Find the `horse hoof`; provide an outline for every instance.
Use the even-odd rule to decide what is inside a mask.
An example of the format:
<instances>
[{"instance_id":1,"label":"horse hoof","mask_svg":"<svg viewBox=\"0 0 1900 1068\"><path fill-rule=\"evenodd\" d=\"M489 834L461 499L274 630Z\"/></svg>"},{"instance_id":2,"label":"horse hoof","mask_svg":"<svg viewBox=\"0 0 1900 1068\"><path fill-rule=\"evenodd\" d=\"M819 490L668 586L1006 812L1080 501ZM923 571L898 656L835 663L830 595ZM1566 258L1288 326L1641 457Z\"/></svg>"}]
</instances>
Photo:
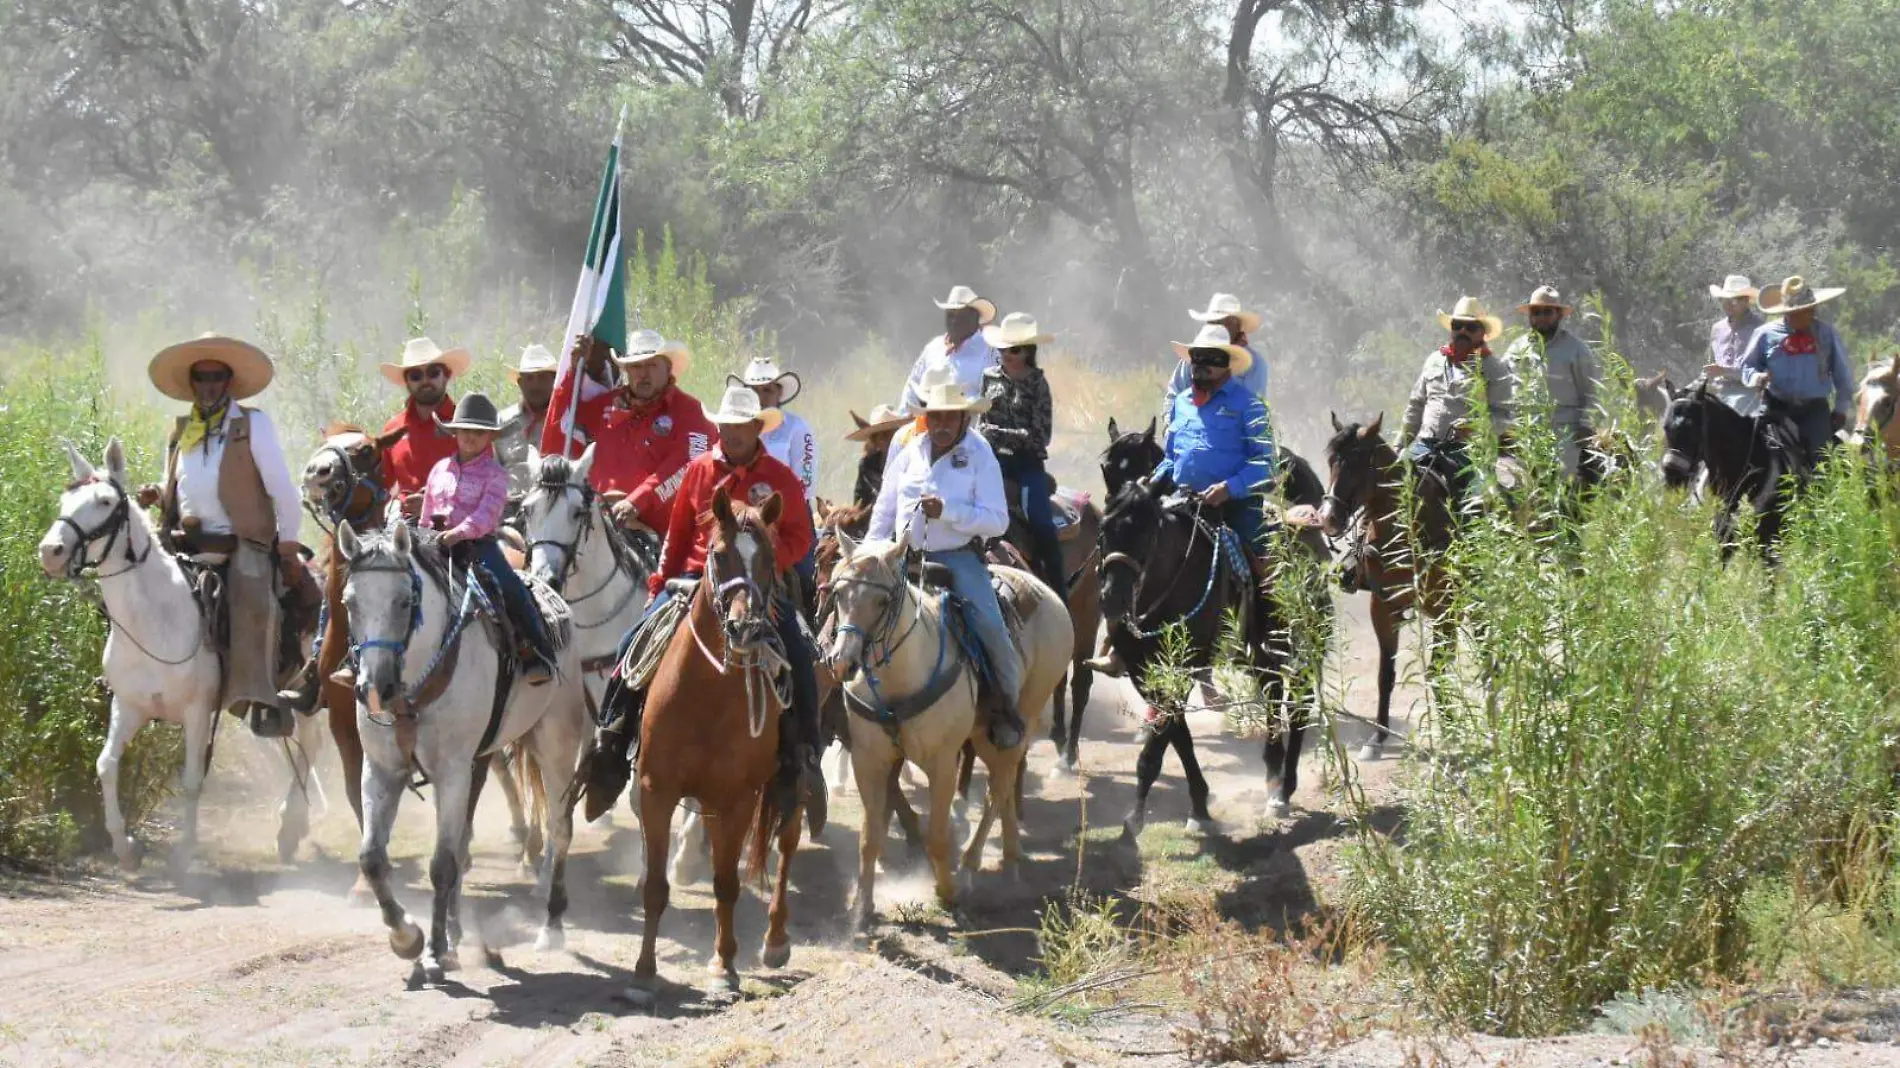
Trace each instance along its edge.
<instances>
[{"instance_id":1,"label":"horse hoof","mask_svg":"<svg viewBox=\"0 0 1900 1068\"><path fill-rule=\"evenodd\" d=\"M543 953L564 951L566 943L564 929L544 927L538 935L535 946L535 951Z\"/></svg>"},{"instance_id":2,"label":"horse hoof","mask_svg":"<svg viewBox=\"0 0 1900 1068\"><path fill-rule=\"evenodd\" d=\"M308 833L308 827L287 826L281 828L277 840L278 855L280 863L288 865L294 862L299 846Z\"/></svg>"},{"instance_id":3,"label":"horse hoof","mask_svg":"<svg viewBox=\"0 0 1900 1068\"><path fill-rule=\"evenodd\" d=\"M417 924L405 921L401 928L389 931L389 942L392 952L402 960L416 960L420 958L424 945L423 933Z\"/></svg>"},{"instance_id":4,"label":"horse hoof","mask_svg":"<svg viewBox=\"0 0 1900 1068\"><path fill-rule=\"evenodd\" d=\"M1217 823L1211 818L1189 817L1183 826L1187 834L1199 836L1207 836L1217 833Z\"/></svg>"},{"instance_id":5,"label":"horse hoof","mask_svg":"<svg viewBox=\"0 0 1900 1068\"><path fill-rule=\"evenodd\" d=\"M440 965L423 965L421 970L424 982L429 985L440 985L446 982L447 973Z\"/></svg>"},{"instance_id":6,"label":"horse hoof","mask_svg":"<svg viewBox=\"0 0 1900 1068\"><path fill-rule=\"evenodd\" d=\"M1357 760L1361 762L1376 762L1382 758L1382 747L1377 743L1367 743L1358 750L1356 756Z\"/></svg>"},{"instance_id":7,"label":"horse hoof","mask_svg":"<svg viewBox=\"0 0 1900 1068\"><path fill-rule=\"evenodd\" d=\"M115 851L121 871L128 874L137 872L141 865L143 851L133 842L128 841L122 849Z\"/></svg>"},{"instance_id":8,"label":"horse hoof","mask_svg":"<svg viewBox=\"0 0 1900 1068\"><path fill-rule=\"evenodd\" d=\"M761 961L769 969L779 969L785 967L789 962L791 955L791 944L789 940L779 945L766 944L761 953Z\"/></svg>"},{"instance_id":9,"label":"horse hoof","mask_svg":"<svg viewBox=\"0 0 1900 1068\"><path fill-rule=\"evenodd\" d=\"M436 966L437 970L446 973L459 972L461 968L458 952L451 950L439 956Z\"/></svg>"},{"instance_id":10,"label":"horse hoof","mask_svg":"<svg viewBox=\"0 0 1900 1068\"><path fill-rule=\"evenodd\" d=\"M617 996L621 1000L639 1008L651 1008L657 1003L657 997L654 991L644 986L635 984L628 986L620 991Z\"/></svg>"},{"instance_id":11,"label":"horse hoof","mask_svg":"<svg viewBox=\"0 0 1900 1068\"><path fill-rule=\"evenodd\" d=\"M1056 766L1069 775L1075 775L1079 774L1079 758L1074 755L1065 754Z\"/></svg>"},{"instance_id":12,"label":"horse hoof","mask_svg":"<svg viewBox=\"0 0 1900 1068\"><path fill-rule=\"evenodd\" d=\"M705 996L710 1001L723 1004L735 1001L740 997L740 982L736 972L718 971L710 980L705 990Z\"/></svg>"},{"instance_id":13,"label":"horse hoof","mask_svg":"<svg viewBox=\"0 0 1900 1068\"><path fill-rule=\"evenodd\" d=\"M975 867L963 867L956 875L956 886L958 894L966 895L973 892L975 880Z\"/></svg>"},{"instance_id":14,"label":"horse hoof","mask_svg":"<svg viewBox=\"0 0 1900 1068\"><path fill-rule=\"evenodd\" d=\"M1131 816L1123 821L1121 841L1126 844L1132 844L1137 841L1144 828L1145 820L1141 820Z\"/></svg>"},{"instance_id":15,"label":"horse hoof","mask_svg":"<svg viewBox=\"0 0 1900 1068\"><path fill-rule=\"evenodd\" d=\"M1263 807L1262 814L1264 819L1277 821L1290 815L1291 807L1288 802L1275 798L1267 801Z\"/></svg>"}]
</instances>

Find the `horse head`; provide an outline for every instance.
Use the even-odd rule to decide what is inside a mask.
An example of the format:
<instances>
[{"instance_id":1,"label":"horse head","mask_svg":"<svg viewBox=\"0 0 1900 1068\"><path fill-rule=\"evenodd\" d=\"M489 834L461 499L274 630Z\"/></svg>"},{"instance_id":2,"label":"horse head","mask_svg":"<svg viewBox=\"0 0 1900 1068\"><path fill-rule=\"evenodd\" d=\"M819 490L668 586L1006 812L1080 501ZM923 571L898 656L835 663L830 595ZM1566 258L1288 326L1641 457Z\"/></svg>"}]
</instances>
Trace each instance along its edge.
<instances>
[{"instance_id":1,"label":"horse head","mask_svg":"<svg viewBox=\"0 0 1900 1068\"><path fill-rule=\"evenodd\" d=\"M127 562L136 562L139 558L132 544L133 508L126 489L126 463L122 444L116 436L107 444L102 471L85 459L71 442L64 442L73 476L61 496L58 515L39 543L38 550L43 570L51 577L74 577L89 567L103 563L117 545L122 545ZM143 532L147 540L152 536L148 528Z\"/></svg>"},{"instance_id":2,"label":"horse head","mask_svg":"<svg viewBox=\"0 0 1900 1068\"><path fill-rule=\"evenodd\" d=\"M1889 458L1900 458L1900 423L1895 420L1896 403L1900 398L1900 353L1896 353L1889 362L1876 362L1870 366L1860 383L1856 398L1856 421L1851 441L1858 446L1865 445L1870 437L1880 439Z\"/></svg>"},{"instance_id":3,"label":"horse head","mask_svg":"<svg viewBox=\"0 0 1900 1068\"><path fill-rule=\"evenodd\" d=\"M1391 468L1397 463L1397 455L1382 437L1383 412L1367 424L1342 424L1336 415L1330 415L1335 433L1326 446L1329 482L1319 509L1321 527L1329 537L1344 536L1352 516L1370 504L1377 486L1390 479Z\"/></svg>"},{"instance_id":4,"label":"horse head","mask_svg":"<svg viewBox=\"0 0 1900 1068\"><path fill-rule=\"evenodd\" d=\"M1144 431L1123 433L1111 417L1108 426L1109 445L1102 455L1101 469L1107 494L1112 500L1124 486L1153 472L1165 456L1157 438L1157 421L1152 419Z\"/></svg>"},{"instance_id":5,"label":"horse head","mask_svg":"<svg viewBox=\"0 0 1900 1068\"><path fill-rule=\"evenodd\" d=\"M1099 538L1101 558L1098 568L1103 615L1110 620L1126 618L1135 612L1136 594L1146 562L1159 559L1158 548L1162 534L1163 509L1160 500L1163 489L1138 480L1125 484L1111 499L1103 516Z\"/></svg>"},{"instance_id":6,"label":"horse head","mask_svg":"<svg viewBox=\"0 0 1900 1068\"><path fill-rule=\"evenodd\" d=\"M1708 462L1710 426L1713 406L1721 403L1719 398L1710 393L1706 379L1700 379L1686 387L1676 388L1666 378L1660 387L1666 399L1661 420L1664 444L1661 468L1666 486L1672 489L1686 489L1694 482L1698 469Z\"/></svg>"},{"instance_id":7,"label":"horse head","mask_svg":"<svg viewBox=\"0 0 1900 1068\"><path fill-rule=\"evenodd\" d=\"M411 641L422 622L422 581L414 556L416 546L408 524L396 521L386 530L359 535L348 523L338 526L338 547L347 561L348 574L343 591L357 676L358 701L373 699L371 707L395 711L401 698L403 664Z\"/></svg>"},{"instance_id":8,"label":"horse head","mask_svg":"<svg viewBox=\"0 0 1900 1068\"><path fill-rule=\"evenodd\" d=\"M723 488L715 492L711 511L715 523L707 553L705 580L716 595L728 638L770 628L769 614L775 601L778 583L772 534L784 506L783 498L774 491L757 508L734 504Z\"/></svg>"},{"instance_id":9,"label":"horse head","mask_svg":"<svg viewBox=\"0 0 1900 1068\"><path fill-rule=\"evenodd\" d=\"M589 480L595 456L595 445L589 444L578 460L572 461L561 455L541 455L537 449L529 448L528 468L536 474L536 483L522 501L520 517L528 549L530 571L558 592L562 593L589 531L593 528L598 501Z\"/></svg>"},{"instance_id":10,"label":"horse head","mask_svg":"<svg viewBox=\"0 0 1900 1068\"><path fill-rule=\"evenodd\" d=\"M377 506L386 493L383 477L383 455L407 434L406 426L374 437L349 424L336 423L324 429L325 438L304 466L302 480L305 502L334 523L347 522L360 528L376 525L382 513Z\"/></svg>"},{"instance_id":11,"label":"horse head","mask_svg":"<svg viewBox=\"0 0 1900 1068\"><path fill-rule=\"evenodd\" d=\"M886 541L860 542L843 530L837 531L838 558L826 586L836 622L834 643L826 656L827 663L844 668L864 663L873 644L885 639L894 628L899 607L907 590L902 543Z\"/></svg>"}]
</instances>

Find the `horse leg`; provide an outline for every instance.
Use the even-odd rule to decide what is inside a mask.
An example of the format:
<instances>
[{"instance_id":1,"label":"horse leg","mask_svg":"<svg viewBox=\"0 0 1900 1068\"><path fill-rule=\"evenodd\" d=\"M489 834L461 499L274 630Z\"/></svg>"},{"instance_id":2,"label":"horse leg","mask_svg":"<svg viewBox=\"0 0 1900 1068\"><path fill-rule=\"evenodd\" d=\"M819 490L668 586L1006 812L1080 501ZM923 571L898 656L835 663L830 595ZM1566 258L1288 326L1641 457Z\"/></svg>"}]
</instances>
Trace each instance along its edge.
<instances>
[{"instance_id":1,"label":"horse leg","mask_svg":"<svg viewBox=\"0 0 1900 1068\"><path fill-rule=\"evenodd\" d=\"M1123 841L1133 843L1144 827L1149 794L1160 773L1168 744L1166 722L1144 725L1142 729L1143 743L1136 764L1137 780L1135 801L1123 824Z\"/></svg>"},{"instance_id":2,"label":"horse leg","mask_svg":"<svg viewBox=\"0 0 1900 1068\"><path fill-rule=\"evenodd\" d=\"M290 774L290 780L280 811L280 828L278 836L278 849L280 862L287 864L294 860L296 850L309 831L311 794L322 801L323 795L313 769L314 759L321 750L322 734L316 715L294 714L294 737L284 743L284 753Z\"/></svg>"},{"instance_id":3,"label":"horse leg","mask_svg":"<svg viewBox=\"0 0 1900 1068\"><path fill-rule=\"evenodd\" d=\"M513 771L513 763L522 758L514 746L509 746L487 758L486 763L501 789L509 809L511 838L518 853L518 870L523 877L533 877L540 852L538 844L531 843L532 831L528 825L528 819Z\"/></svg>"},{"instance_id":4,"label":"horse leg","mask_svg":"<svg viewBox=\"0 0 1900 1068\"><path fill-rule=\"evenodd\" d=\"M758 810L758 799L753 795L745 804L707 815L705 819L713 853L716 940L715 956L708 966L711 977L707 995L716 1000L731 1000L739 995L739 978L734 962L737 951L735 908L741 891L739 869L741 855L753 812Z\"/></svg>"},{"instance_id":5,"label":"horse leg","mask_svg":"<svg viewBox=\"0 0 1900 1068\"><path fill-rule=\"evenodd\" d=\"M1284 680L1274 673L1269 675L1267 685L1268 707L1285 713L1285 722L1269 725L1263 753L1269 797L1264 815L1271 819L1283 818L1290 812L1292 798L1298 784L1298 763L1304 724L1304 711L1287 706Z\"/></svg>"},{"instance_id":6,"label":"horse leg","mask_svg":"<svg viewBox=\"0 0 1900 1068\"><path fill-rule=\"evenodd\" d=\"M365 754L358 731L354 693L347 688L328 681L325 675L321 692L328 711L332 738L337 745L345 792L360 831L367 829L368 821L364 797ZM351 905L367 906L378 900L366 876L360 872L346 898Z\"/></svg>"},{"instance_id":7,"label":"horse leg","mask_svg":"<svg viewBox=\"0 0 1900 1068\"><path fill-rule=\"evenodd\" d=\"M389 936L390 949L401 959L414 960L420 956L424 947L423 933L402 908L391 885L391 870L387 849L408 772L407 766L385 769L371 766L363 795L364 817L359 855L360 881L366 882L380 908Z\"/></svg>"},{"instance_id":8,"label":"horse leg","mask_svg":"<svg viewBox=\"0 0 1900 1068\"><path fill-rule=\"evenodd\" d=\"M1050 739L1057 750L1058 758L1054 770L1058 773L1068 770L1060 759L1067 749L1066 685L1067 675L1057 687L1053 695L1053 714L1050 726Z\"/></svg>"},{"instance_id":9,"label":"horse leg","mask_svg":"<svg viewBox=\"0 0 1900 1068\"><path fill-rule=\"evenodd\" d=\"M1181 762L1188 786L1192 814L1186 822L1185 829L1191 833L1211 833L1214 829L1214 822L1208 809L1209 789L1195 752L1193 739L1184 715L1173 718L1168 728L1169 741Z\"/></svg>"},{"instance_id":10,"label":"horse leg","mask_svg":"<svg viewBox=\"0 0 1900 1068\"><path fill-rule=\"evenodd\" d=\"M169 859L174 873L182 873L189 868L197 847L199 806L211 754L210 749L215 716L223 714L207 704L187 711L184 718L184 763L182 777L184 805L180 840Z\"/></svg>"},{"instance_id":11,"label":"horse leg","mask_svg":"<svg viewBox=\"0 0 1900 1068\"><path fill-rule=\"evenodd\" d=\"M957 787L962 754L962 748L951 748L948 753L938 754L927 771L930 799L929 817L926 827L926 849L932 865L938 902L948 912L955 904L954 859L950 843L950 818Z\"/></svg>"},{"instance_id":12,"label":"horse leg","mask_svg":"<svg viewBox=\"0 0 1900 1068\"><path fill-rule=\"evenodd\" d=\"M952 817L959 826L968 828L968 803L975 762L975 751L973 742L966 741L960 751L959 762L956 766L956 777L955 794L952 800Z\"/></svg>"},{"instance_id":13,"label":"horse leg","mask_svg":"<svg viewBox=\"0 0 1900 1068\"><path fill-rule=\"evenodd\" d=\"M669 862L669 879L671 883L686 886L700 881L705 875L704 863L709 859L709 832L699 808L689 808L682 820L680 837Z\"/></svg>"},{"instance_id":14,"label":"horse leg","mask_svg":"<svg viewBox=\"0 0 1900 1068\"><path fill-rule=\"evenodd\" d=\"M479 788L475 780L486 777L486 762L471 761L464 766L450 760L434 783L437 824L436 842L430 868L433 897L429 944L423 963L425 978L440 982L445 974L459 969L459 959L451 935L452 929L459 928L458 910L460 885L464 864L463 855L469 830L469 814Z\"/></svg>"},{"instance_id":15,"label":"horse leg","mask_svg":"<svg viewBox=\"0 0 1900 1068\"><path fill-rule=\"evenodd\" d=\"M650 1003L656 974L656 944L661 918L668 905L670 894L667 859L673 813L678 804L678 797L643 787L640 793L640 821L646 855L646 878L643 890L643 924L642 947L634 972L634 984L627 992L628 997L638 1003Z\"/></svg>"},{"instance_id":16,"label":"horse leg","mask_svg":"<svg viewBox=\"0 0 1900 1068\"><path fill-rule=\"evenodd\" d=\"M898 793L895 783L901 758L896 752L874 754L862 752L854 754L852 764L862 810L859 878L851 919L852 928L858 932L867 932L871 927L875 914L874 895L875 875L890 817L886 807L892 793Z\"/></svg>"},{"instance_id":17,"label":"horse leg","mask_svg":"<svg viewBox=\"0 0 1900 1068\"><path fill-rule=\"evenodd\" d=\"M96 769L101 787L105 822L115 855L123 871L130 872L137 870L139 862L133 843L127 833L118 793L120 764L123 753L129 742L148 721L143 714L128 707L122 699L115 695L111 698L111 713L108 734L96 763Z\"/></svg>"},{"instance_id":18,"label":"horse leg","mask_svg":"<svg viewBox=\"0 0 1900 1068\"><path fill-rule=\"evenodd\" d=\"M800 827L798 818L785 819L777 841L778 854L772 895L768 909L768 929L761 955L761 962L768 968L783 968L789 961L791 949L787 928L790 910L787 896L792 857L799 845Z\"/></svg>"},{"instance_id":19,"label":"horse leg","mask_svg":"<svg viewBox=\"0 0 1900 1068\"><path fill-rule=\"evenodd\" d=\"M565 867L573 836L573 802L567 796L579 762L579 756L587 744L589 731L580 721L546 718L531 731L525 748L515 750L514 759L517 764L532 762L548 832L541 877L547 908L546 921L536 940L536 951L556 951L565 947L562 919L569 902L565 888Z\"/></svg>"},{"instance_id":20,"label":"horse leg","mask_svg":"<svg viewBox=\"0 0 1900 1068\"><path fill-rule=\"evenodd\" d=\"M1396 682L1396 663L1399 641L1400 620L1398 612L1386 605L1385 600L1375 593L1372 601L1371 616L1379 654L1377 728L1373 739L1364 744L1357 755L1361 761L1373 761L1379 759L1388 734L1392 693Z\"/></svg>"},{"instance_id":21,"label":"horse leg","mask_svg":"<svg viewBox=\"0 0 1900 1068\"><path fill-rule=\"evenodd\" d=\"M1063 767L1072 773L1079 768L1079 741L1084 711L1090 699L1094 671L1078 659L1072 666L1069 683L1071 694L1071 720L1067 734L1067 743L1061 755Z\"/></svg>"},{"instance_id":22,"label":"horse leg","mask_svg":"<svg viewBox=\"0 0 1900 1068\"><path fill-rule=\"evenodd\" d=\"M889 769L886 795L891 813L899 824L913 858L925 848L925 834L923 823L902 789L901 774L905 762L900 760ZM889 820L887 816L882 833L887 833Z\"/></svg>"}]
</instances>

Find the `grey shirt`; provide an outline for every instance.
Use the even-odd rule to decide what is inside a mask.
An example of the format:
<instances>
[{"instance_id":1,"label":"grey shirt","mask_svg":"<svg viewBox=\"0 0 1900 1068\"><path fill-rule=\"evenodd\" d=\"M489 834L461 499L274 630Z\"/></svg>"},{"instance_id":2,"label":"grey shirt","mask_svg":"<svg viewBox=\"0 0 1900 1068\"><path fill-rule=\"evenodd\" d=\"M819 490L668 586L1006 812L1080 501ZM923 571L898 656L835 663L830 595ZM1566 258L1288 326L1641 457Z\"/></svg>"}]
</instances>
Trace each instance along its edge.
<instances>
[{"instance_id":1,"label":"grey shirt","mask_svg":"<svg viewBox=\"0 0 1900 1068\"><path fill-rule=\"evenodd\" d=\"M539 448L546 413L537 414L530 413L519 403L501 411L502 431L495 443L497 458L508 471L511 496L518 497L525 495L532 487L535 475L528 466L530 448Z\"/></svg>"},{"instance_id":2,"label":"grey shirt","mask_svg":"<svg viewBox=\"0 0 1900 1068\"><path fill-rule=\"evenodd\" d=\"M1504 363L1493 354L1475 354L1461 363L1454 363L1440 351L1434 351L1428 357L1410 395L1400 436L1403 442L1415 439L1448 439L1462 436L1471 413L1474 385L1482 373L1486 396L1490 401L1493 430L1501 430L1506 423L1510 388L1509 375Z\"/></svg>"},{"instance_id":3,"label":"grey shirt","mask_svg":"<svg viewBox=\"0 0 1900 1068\"><path fill-rule=\"evenodd\" d=\"M1541 373L1551 401L1553 427L1564 432L1591 424L1590 412L1596 405L1597 368L1595 356L1587 344L1560 326L1547 340L1533 329L1517 340L1507 349L1504 359L1512 376L1512 398L1532 380L1531 376Z\"/></svg>"}]
</instances>

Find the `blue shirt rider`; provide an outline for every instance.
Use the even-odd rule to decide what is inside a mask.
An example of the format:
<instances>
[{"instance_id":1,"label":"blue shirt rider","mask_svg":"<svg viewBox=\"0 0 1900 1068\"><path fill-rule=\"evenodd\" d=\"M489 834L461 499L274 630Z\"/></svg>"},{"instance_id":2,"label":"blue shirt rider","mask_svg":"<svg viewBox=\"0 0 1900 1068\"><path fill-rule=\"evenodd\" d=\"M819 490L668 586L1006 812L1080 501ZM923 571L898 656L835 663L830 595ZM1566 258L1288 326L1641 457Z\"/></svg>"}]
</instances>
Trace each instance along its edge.
<instances>
[{"instance_id":1,"label":"blue shirt rider","mask_svg":"<svg viewBox=\"0 0 1900 1068\"><path fill-rule=\"evenodd\" d=\"M1164 458L1151 477L1155 483L1167 482L1198 494L1206 504L1220 508L1228 524L1257 557L1264 532L1261 494L1274 475L1275 451L1268 409L1264 401L1240 384L1239 378L1252 366L1252 355L1246 348L1233 344L1227 328L1209 323L1191 344L1174 343L1178 355L1191 366L1191 388L1175 396L1164 441Z\"/></svg>"},{"instance_id":2,"label":"blue shirt rider","mask_svg":"<svg viewBox=\"0 0 1900 1068\"><path fill-rule=\"evenodd\" d=\"M1765 390L1768 411L1789 417L1798 427L1810 463L1817 462L1836 431L1844 427L1854 404L1855 384L1845 345L1834 327L1815 318L1817 306L1846 292L1843 288L1810 288L1800 276L1791 276L1780 284L1763 287L1757 299L1764 314L1784 316L1758 329L1746 347L1740 368L1742 382L1749 388Z\"/></svg>"},{"instance_id":3,"label":"blue shirt rider","mask_svg":"<svg viewBox=\"0 0 1900 1068\"><path fill-rule=\"evenodd\" d=\"M1225 327L1229 331L1231 343L1247 349L1251 358L1246 370L1233 372L1235 380L1264 402L1269 400L1269 367L1254 336L1262 321L1260 314L1245 309L1234 294L1216 293L1210 300L1206 310L1188 312L1190 317L1205 324L1211 323ZM1192 379L1190 361L1181 361L1174 370L1166 389L1162 415L1171 414L1176 396L1189 391Z\"/></svg>"}]
</instances>

